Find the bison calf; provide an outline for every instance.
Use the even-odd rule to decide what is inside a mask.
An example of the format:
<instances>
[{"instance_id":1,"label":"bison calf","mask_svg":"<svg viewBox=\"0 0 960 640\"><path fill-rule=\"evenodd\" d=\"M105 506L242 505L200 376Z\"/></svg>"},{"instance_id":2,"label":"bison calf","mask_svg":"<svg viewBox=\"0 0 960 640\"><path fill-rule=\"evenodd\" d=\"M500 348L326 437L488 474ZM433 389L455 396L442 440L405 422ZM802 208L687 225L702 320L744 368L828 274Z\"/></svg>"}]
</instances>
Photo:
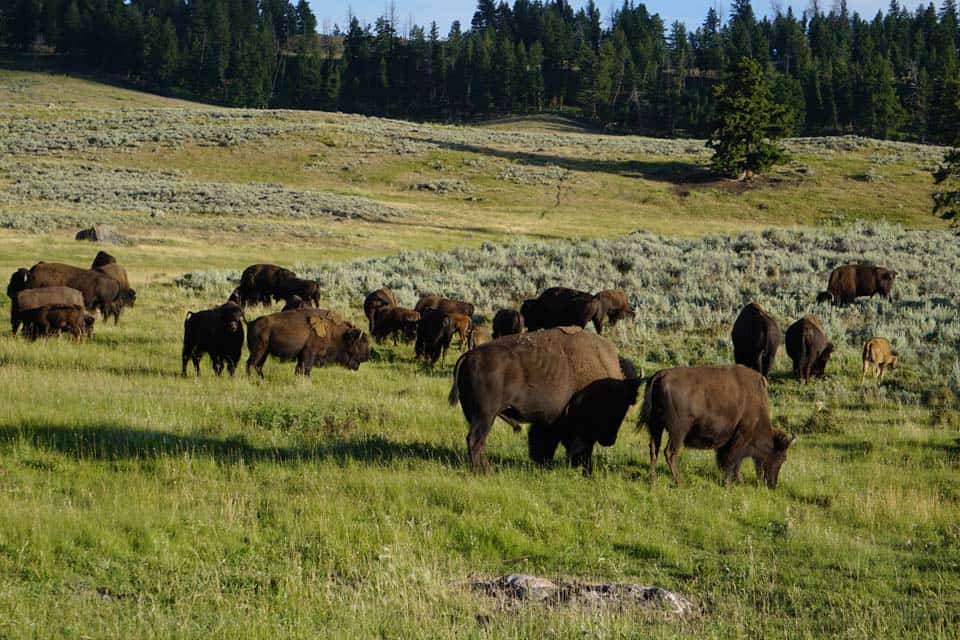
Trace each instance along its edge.
<instances>
[{"instance_id":1,"label":"bison calf","mask_svg":"<svg viewBox=\"0 0 960 640\"><path fill-rule=\"evenodd\" d=\"M209 353L215 375L221 375L225 364L230 375L234 375L236 367L240 359L244 337L243 318L242 308L234 302L228 302L215 308L196 312L188 312L184 324L184 331L182 355L182 376L187 376L187 362L192 359L197 377L200 375L200 361L204 353Z\"/></svg>"},{"instance_id":2,"label":"bison calf","mask_svg":"<svg viewBox=\"0 0 960 640\"><path fill-rule=\"evenodd\" d=\"M646 424L650 437L650 482L655 482L656 464L664 430L669 434L665 455L676 485L681 486L678 459L681 447L716 450L717 463L729 481L740 480L740 464L748 457L754 460L758 478L774 489L791 440L785 433L771 427L766 379L755 371L741 365L720 366L678 367L657 372L648 382L637 428Z\"/></svg>"},{"instance_id":3,"label":"bison calf","mask_svg":"<svg viewBox=\"0 0 960 640\"><path fill-rule=\"evenodd\" d=\"M370 324L373 328L372 335L379 343L392 335L394 346L401 337L406 341L416 340L421 314L413 310L395 306L377 308L374 312L373 320Z\"/></svg>"},{"instance_id":4,"label":"bison calf","mask_svg":"<svg viewBox=\"0 0 960 640\"><path fill-rule=\"evenodd\" d=\"M493 332L492 336L494 339L502 336L522 333L524 329L524 320L519 311L511 309L500 309L495 314L492 322Z\"/></svg>"},{"instance_id":5,"label":"bison calf","mask_svg":"<svg viewBox=\"0 0 960 640\"><path fill-rule=\"evenodd\" d=\"M78 340L93 333L94 317L86 314L82 306L70 305L48 305L34 308L20 313L20 318L23 323L23 335L32 341L40 337L48 337L57 335L64 332L68 333Z\"/></svg>"},{"instance_id":6,"label":"bison calf","mask_svg":"<svg viewBox=\"0 0 960 640\"><path fill-rule=\"evenodd\" d=\"M892 350L889 341L883 338L876 337L867 341L864 346L862 355L863 365L863 371L861 381L862 385L868 373L872 371L878 382L880 383L887 369L896 369L898 366L898 353Z\"/></svg>"}]
</instances>

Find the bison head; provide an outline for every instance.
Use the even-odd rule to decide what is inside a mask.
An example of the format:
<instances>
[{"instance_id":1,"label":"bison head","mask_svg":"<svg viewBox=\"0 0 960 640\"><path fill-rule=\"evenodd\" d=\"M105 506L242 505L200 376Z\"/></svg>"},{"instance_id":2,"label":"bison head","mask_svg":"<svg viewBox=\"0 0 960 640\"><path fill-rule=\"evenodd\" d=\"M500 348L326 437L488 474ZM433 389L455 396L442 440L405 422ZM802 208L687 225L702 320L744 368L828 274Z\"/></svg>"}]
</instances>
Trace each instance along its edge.
<instances>
[{"instance_id":1,"label":"bison head","mask_svg":"<svg viewBox=\"0 0 960 640\"><path fill-rule=\"evenodd\" d=\"M814 363L811 370L812 375L819 377L823 377L825 373L825 368L831 356L835 346L829 341Z\"/></svg>"},{"instance_id":2,"label":"bison head","mask_svg":"<svg viewBox=\"0 0 960 640\"><path fill-rule=\"evenodd\" d=\"M897 272L879 267L875 269L877 280L878 293L885 298L889 298L891 293L895 277L898 275Z\"/></svg>"},{"instance_id":3,"label":"bison head","mask_svg":"<svg viewBox=\"0 0 960 640\"><path fill-rule=\"evenodd\" d=\"M133 307L136 301L136 291L133 289L127 289L120 292L120 299L122 303L126 306Z\"/></svg>"},{"instance_id":4,"label":"bison head","mask_svg":"<svg viewBox=\"0 0 960 640\"><path fill-rule=\"evenodd\" d=\"M91 337L93 336L95 320L94 316L89 314L85 314L83 320L83 332L86 336Z\"/></svg>"},{"instance_id":5,"label":"bison head","mask_svg":"<svg viewBox=\"0 0 960 640\"><path fill-rule=\"evenodd\" d=\"M414 311L404 316L402 324L402 334L404 339L409 342L416 339L417 331L420 320L420 313Z\"/></svg>"},{"instance_id":6,"label":"bison head","mask_svg":"<svg viewBox=\"0 0 960 640\"><path fill-rule=\"evenodd\" d=\"M17 293L26 289L29 287L30 272L25 268L20 268L11 275L7 289L7 295L13 300L15 300Z\"/></svg>"},{"instance_id":7,"label":"bison head","mask_svg":"<svg viewBox=\"0 0 960 640\"><path fill-rule=\"evenodd\" d=\"M343 337L344 348L341 354L341 364L346 367L352 370L359 369L360 364L369 360L370 356L370 350L369 341L365 333L359 329L351 328L344 332Z\"/></svg>"},{"instance_id":8,"label":"bison head","mask_svg":"<svg viewBox=\"0 0 960 640\"><path fill-rule=\"evenodd\" d=\"M829 303L834 303L834 296L828 291L821 291L817 296L816 301L818 304L826 302Z\"/></svg>"},{"instance_id":9,"label":"bison head","mask_svg":"<svg viewBox=\"0 0 960 640\"><path fill-rule=\"evenodd\" d=\"M528 299L523 302L520 308L520 314L524 324L528 331L536 330L543 327L543 321L539 301L535 299Z\"/></svg>"},{"instance_id":10,"label":"bison head","mask_svg":"<svg viewBox=\"0 0 960 640\"><path fill-rule=\"evenodd\" d=\"M776 488L779 474L781 468L786 459L787 450L796 438L790 438L785 432L775 429L773 431L770 450L757 461L760 472L768 487L772 489Z\"/></svg>"},{"instance_id":11,"label":"bison head","mask_svg":"<svg viewBox=\"0 0 960 640\"><path fill-rule=\"evenodd\" d=\"M287 311L301 309L307 306L306 302L299 296L294 294L285 299L285 305L282 309L282 311Z\"/></svg>"},{"instance_id":12,"label":"bison head","mask_svg":"<svg viewBox=\"0 0 960 640\"><path fill-rule=\"evenodd\" d=\"M221 316L224 328L231 333L241 332L245 318L242 308L234 302L228 302L221 306Z\"/></svg>"},{"instance_id":13,"label":"bison head","mask_svg":"<svg viewBox=\"0 0 960 640\"><path fill-rule=\"evenodd\" d=\"M233 303L240 306L244 306L244 297L240 289L241 288L235 288L231 293L228 298L228 302Z\"/></svg>"}]
</instances>

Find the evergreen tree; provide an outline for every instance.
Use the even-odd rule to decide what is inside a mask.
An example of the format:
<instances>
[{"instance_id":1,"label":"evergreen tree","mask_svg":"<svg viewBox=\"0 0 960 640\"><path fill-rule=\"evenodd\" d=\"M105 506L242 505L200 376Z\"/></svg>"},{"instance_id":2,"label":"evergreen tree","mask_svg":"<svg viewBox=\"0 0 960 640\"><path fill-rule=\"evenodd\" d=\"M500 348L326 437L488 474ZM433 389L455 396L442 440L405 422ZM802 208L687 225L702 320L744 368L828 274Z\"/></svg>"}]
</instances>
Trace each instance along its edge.
<instances>
[{"instance_id":1,"label":"evergreen tree","mask_svg":"<svg viewBox=\"0 0 960 640\"><path fill-rule=\"evenodd\" d=\"M771 85L757 62L748 58L743 58L715 89L716 101L716 111L708 146L714 150L712 165L716 172L732 177L737 176L749 178L766 170L774 164L783 161L785 156L777 141L788 134L786 110L773 102Z\"/></svg>"}]
</instances>

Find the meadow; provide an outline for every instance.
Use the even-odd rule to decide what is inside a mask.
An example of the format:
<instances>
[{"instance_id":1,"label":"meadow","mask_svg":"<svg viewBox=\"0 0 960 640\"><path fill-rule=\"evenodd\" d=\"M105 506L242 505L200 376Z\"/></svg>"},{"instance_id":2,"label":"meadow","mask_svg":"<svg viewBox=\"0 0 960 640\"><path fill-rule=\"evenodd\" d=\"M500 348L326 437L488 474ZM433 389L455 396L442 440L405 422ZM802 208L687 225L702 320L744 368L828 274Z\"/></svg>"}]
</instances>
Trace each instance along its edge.
<instances>
[{"instance_id":1,"label":"meadow","mask_svg":"<svg viewBox=\"0 0 960 640\"><path fill-rule=\"evenodd\" d=\"M850 637L954 638L960 623L960 292L958 239L929 213L930 172L942 149L854 138L790 140L791 162L747 188L705 176L703 143L596 135L545 118L463 128L322 113L230 111L158 98L70 78L0 71L0 266L4 274L42 259L87 265L100 247L71 239L81 226L109 221L131 242L107 248L129 269L139 303L83 345L62 339L36 343L0 336L0 637ZM543 470L527 462L525 437L498 423L488 444L493 471L476 476L465 461L466 421L446 400L456 351L432 371L413 363L412 345L376 344L374 358L355 372L330 367L298 380L291 364L267 361L264 380L214 377L205 360L201 378L179 376L184 313L223 301L244 265L259 261L285 264L323 284L324 303L360 323L362 295L384 284L408 304L428 291L472 299L483 317L555 283L591 290L623 286L637 309L637 319L608 333L648 374L665 366L731 361L729 329L742 304L757 299L785 326L804 313L817 313L837 348L824 379L801 386L781 351L770 382L775 423L798 436L774 491L756 486L748 465L743 485L724 487L710 452L682 452L683 489L674 488L663 466L656 486L647 484L647 437L634 429L637 407L628 414L615 447L598 450L593 477L585 478L561 460ZM471 582L511 573L596 582L631 582L668 588L696 603L696 614L680 617L655 606L514 602L471 590ZM813 303L832 266L864 258L899 270L893 301L865 300L841 309ZM860 383L860 346L871 335L887 336L904 365L881 385Z\"/></svg>"}]
</instances>

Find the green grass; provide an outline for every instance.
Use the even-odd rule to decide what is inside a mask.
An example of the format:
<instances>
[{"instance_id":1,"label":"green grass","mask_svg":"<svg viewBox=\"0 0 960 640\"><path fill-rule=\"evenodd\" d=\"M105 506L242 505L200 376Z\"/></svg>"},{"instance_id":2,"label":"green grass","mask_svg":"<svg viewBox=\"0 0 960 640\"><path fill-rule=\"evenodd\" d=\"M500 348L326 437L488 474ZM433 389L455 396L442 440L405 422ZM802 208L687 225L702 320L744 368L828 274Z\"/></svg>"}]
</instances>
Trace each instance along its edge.
<instances>
[{"instance_id":1,"label":"green grass","mask_svg":"<svg viewBox=\"0 0 960 640\"><path fill-rule=\"evenodd\" d=\"M869 151L797 159L815 173L797 184L793 172L738 194L725 185L694 185L685 193L661 177L692 158L635 158L647 176L622 175L581 164L559 207L551 208L554 186L505 183L495 176L510 160L481 152L443 149L421 155L373 158L354 172L302 168L325 136L346 140L340 115L307 114L337 126L297 140L272 138L227 149L194 147L95 154L106 165L182 169L194 180L265 181L370 197L410 209L410 217L388 223L279 220L261 235L193 229L189 216L170 216L166 228L129 214L136 246L113 249L130 272L139 300L118 325L98 326L95 340L80 345L64 340L30 343L0 334L0 637L436 637L955 638L960 622L960 438L955 422L937 427L940 404L898 402L895 390L942 389L943 380L917 380L908 369L895 372L882 390L860 386L857 348L840 344L827 379L805 386L791 381L782 354L770 390L775 418L797 431L825 401L834 430L800 435L774 491L755 486L752 466L744 466L745 485L725 487L710 452L682 452L683 489L674 488L662 459L656 486L647 484L647 437L635 431L636 407L626 418L616 446L599 451L592 479L561 463L542 470L527 462L525 437L498 423L488 444L493 473L475 476L464 461L466 426L459 409L446 404L453 358L433 372L413 364L411 346L377 345L375 358L355 373L339 368L315 369L311 380L295 379L292 364L268 361L264 379L214 378L206 359L201 379L179 377L183 315L219 301L174 287L174 278L189 270L241 268L250 262L315 263L422 248L438 250L515 238L610 237L641 228L683 236L880 217L922 227L942 226L927 214L930 180L908 158L880 168L884 181L870 185L846 177L872 168ZM469 578L514 573L658 585L694 599L702 612L682 621L636 608L504 604L468 589ZM730 357L714 345L728 336L725 326L694 335L663 331L641 345L626 327L611 334L625 352L643 355L647 372L675 361ZM97 249L64 230L47 234L0 231L0 274L42 259L87 264ZM61 89L43 75L2 73L0 102L32 108L9 83L29 80L26 100L53 100ZM460 177L474 185L477 202L408 190L410 181ZM109 110L111 103L95 85L69 79L62 90L78 108ZM20 203L20 211L72 210L70 203ZM577 157L577 149L510 149L501 151ZM328 300L359 323L359 300ZM517 128L539 131L561 127L549 119ZM463 167L469 157L489 163L475 175ZM130 93L136 104L155 106L160 99ZM289 235L290 228L314 232L312 240ZM337 161L360 157L357 148L346 148ZM8 300L1 296L0 318L8 317Z\"/></svg>"}]
</instances>

